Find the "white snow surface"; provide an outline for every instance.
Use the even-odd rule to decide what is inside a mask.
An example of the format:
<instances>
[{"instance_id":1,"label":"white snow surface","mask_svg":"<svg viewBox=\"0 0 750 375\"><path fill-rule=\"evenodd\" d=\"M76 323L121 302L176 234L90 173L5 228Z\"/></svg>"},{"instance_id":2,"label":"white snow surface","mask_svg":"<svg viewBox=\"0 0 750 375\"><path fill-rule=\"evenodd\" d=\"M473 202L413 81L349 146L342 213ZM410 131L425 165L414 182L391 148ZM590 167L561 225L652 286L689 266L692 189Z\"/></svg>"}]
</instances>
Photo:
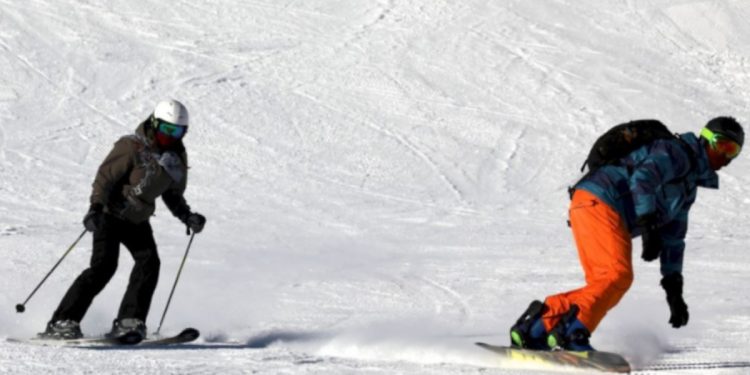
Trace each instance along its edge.
<instances>
[{"instance_id":1,"label":"white snow surface","mask_svg":"<svg viewBox=\"0 0 750 375\"><path fill-rule=\"evenodd\" d=\"M641 118L658 118L678 132L696 131L714 116L729 115L748 125L750 69L750 3L738 0L697 1L587 0L208 0L204 1L0 0L0 371L12 374L532 374L540 371L503 367L492 354L472 345L476 341L506 344L508 328L531 300L581 286L583 278L567 223L567 187L581 175L578 169L596 136L614 124ZM67 287L88 264L92 238L87 234L19 314L14 311L81 232L95 170L118 137L132 132L159 100L177 98L190 109L191 126L185 141L190 156L189 205L209 219L204 232L196 236L162 330L168 334L193 325L204 333L194 345L164 349L92 349L44 347L6 342L9 337L30 337L42 330ZM598 349L622 353L643 373L746 374L750 369L747 245L750 234L748 157L743 155L721 173L721 190L701 190L691 217L684 271L691 324L678 330L670 328L657 264L640 262L640 240L634 241L635 283L597 330L591 340ZM156 329L188 240L184 228L160 202L152 222L162 261L160 280L147 324ZM81 325L86 334L99 334L110 328L133 262L123 247L116 276L94 302Z\"/></svg>"}]
</instances>

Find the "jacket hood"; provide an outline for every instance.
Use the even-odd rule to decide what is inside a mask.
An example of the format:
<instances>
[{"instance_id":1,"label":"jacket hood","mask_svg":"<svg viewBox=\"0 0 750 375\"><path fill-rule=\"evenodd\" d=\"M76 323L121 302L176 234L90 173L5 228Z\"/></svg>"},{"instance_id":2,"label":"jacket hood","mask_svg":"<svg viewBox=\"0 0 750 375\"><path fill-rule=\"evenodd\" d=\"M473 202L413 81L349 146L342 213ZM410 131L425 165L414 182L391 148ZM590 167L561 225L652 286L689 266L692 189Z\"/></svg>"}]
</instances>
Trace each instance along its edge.
<instances>
[{"instance_id":1,"label":"jacket hood","mask_svg":"<svg viewBox=\"0 0 750 375\"><path fill-rule=\"evenodd\" d=\"M140 123L135 130L135 134L143 143L149 147L156 147L155 139L153 131L150 126L150 118L147 119Z\"/></svg>"}]
</instances>

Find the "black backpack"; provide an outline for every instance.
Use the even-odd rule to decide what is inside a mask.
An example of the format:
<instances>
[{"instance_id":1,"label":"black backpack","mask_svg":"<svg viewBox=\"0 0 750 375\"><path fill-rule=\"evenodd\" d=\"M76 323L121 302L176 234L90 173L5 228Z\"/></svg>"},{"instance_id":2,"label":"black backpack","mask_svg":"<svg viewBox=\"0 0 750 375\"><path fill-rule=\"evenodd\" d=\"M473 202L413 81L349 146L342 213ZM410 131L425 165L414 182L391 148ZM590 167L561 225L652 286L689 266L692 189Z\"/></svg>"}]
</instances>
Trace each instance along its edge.
<instances>
[{"instance_id":1,"label":"black backpack","mask_svg":"<svg viewBox=\"0 0 750 375\"><path fill-rule=\"evenodd\" d=\"M588 165L588 171L573 185L568 190L571 200L577 185L595 171L603 166L616 164L630 153L641 147L659 139L677 139L688 153L692 170L696 162L694 153L688 144L677 135L672 133L661 121L649 119L645 120L636 120L614 126L598 138L594 143L587 158L581 168L582 173ZM685 178L687 174L672 180L676 182ZM628 173L632 173L632 166L628 166Z\"/></svg>"},{"instance_id":2,"label":"black backpack","mask_svg":"<svg viewBox=\"0 0 750 375\"><path fill-rule=\"evenodd\" d=\"M637 149L658 139L681 139L671 132L664 124L657 120L637 120L617 125L610 129L599 137L595 142L581 168L582 173L588 165L589 173L590 173L605 165L616 164L621 159Z\"/></svg>"}]
</instances>

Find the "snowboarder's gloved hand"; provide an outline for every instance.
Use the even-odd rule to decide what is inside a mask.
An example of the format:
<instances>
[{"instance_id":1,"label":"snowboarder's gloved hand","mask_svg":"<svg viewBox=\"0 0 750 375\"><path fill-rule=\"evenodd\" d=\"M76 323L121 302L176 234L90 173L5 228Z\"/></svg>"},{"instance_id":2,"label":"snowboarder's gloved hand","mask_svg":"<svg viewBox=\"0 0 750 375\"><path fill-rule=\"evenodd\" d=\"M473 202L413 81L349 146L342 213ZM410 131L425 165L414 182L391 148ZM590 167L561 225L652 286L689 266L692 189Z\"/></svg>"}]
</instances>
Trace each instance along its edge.
<instances>
[{"instance_id":1,"label":"snowboarder's gloved hand","mask_svg":"<svg viewBox=\"0 0 750 375\"><path fill-rule=\"evenodd\" d=\"M205 225L206 221L205 217L198 213L190 213L184 217L182 221L186 224L187 228L187 234L190 234L190 229L195 233L200 233L203 229Z\"/></svg>"},{"instance_id":2,"label":"snowboarder's gloved hand","mask_svg":"<svg viewBox=\"0 0 750 375\"><path fill-rule=\"evenodd\" d=\"M636 224L643 229L642 237L642 259L649 262L658 258L662 249L662 241L656 223L656 214L650 214L639 217L636 221Z\"/></svg>"},{"instance_id":3,"label":"snowboarder's gloved hand","mask_svg":"<svg viewBox=\"0 0 750 375\"><path fill-rule=\"evenodd\" d=\"M642 234L642 254L641 256L643 260L649 262L659 258L662 247L662 242L661 237L657 229L652 231L647 231Z\"/></svg>"},{"instance_id":4,"label":"snowboarder's gloved hand","mask_svg":"<svg viewBox=\"0 0 750 375\"><path fill-rule=\"evenodd\" d=\"M671 314L669 322L675 329L687 325L689 318L688 308L682 296L683 286L683 279L681 273L674 273L662 278L661 283L667 295L667 301L669 305Z\"/></svg>"},{"instance_id":5,"label":"snowboarder's gloved hand","mask_svg":"<svg viewBox=\"0 0 750 375\"><path fill-rule=\"evenodd\" d=\"M85 216L83 220L84 227L87 231L94 232L102 228L103 222L103 205L95 203L90 206L88 213Z\"/></svg>"}]
</instances>

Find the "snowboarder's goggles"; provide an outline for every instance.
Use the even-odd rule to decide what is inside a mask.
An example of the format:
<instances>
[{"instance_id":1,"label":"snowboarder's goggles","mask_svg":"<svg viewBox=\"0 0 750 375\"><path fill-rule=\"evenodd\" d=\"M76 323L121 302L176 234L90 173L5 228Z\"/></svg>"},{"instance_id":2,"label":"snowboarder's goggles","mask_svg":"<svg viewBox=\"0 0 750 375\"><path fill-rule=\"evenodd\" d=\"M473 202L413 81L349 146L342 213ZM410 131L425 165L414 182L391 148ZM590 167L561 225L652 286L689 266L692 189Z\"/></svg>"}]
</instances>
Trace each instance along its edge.
<instances>
[{"instance_id":1,"label":"snowboarder's goggles","mask_svg":"<svg viewBox=\"0 0 750 375\"><path fill-rule=\"evenodd\" d=\"M178 139L183 137L187 131L187 126L180 125L174 124L161 120L157 120L157 130L161 133L170 137Z\"/></svg>"},{"instance_id":2,"label":"snowboarder's goggles","mask_svg":"<svg viewBox=\"0 0 750 375\"><path fill-rule=\"evenodd\" d=\"M725 155L727 158L732 159L736 157L741 151L741 147L738 143L727 137L719 133L715 133L707 128L703 128L700 135L708 141L713 150L717 151Z\"/></svg>"}]
</instances>

